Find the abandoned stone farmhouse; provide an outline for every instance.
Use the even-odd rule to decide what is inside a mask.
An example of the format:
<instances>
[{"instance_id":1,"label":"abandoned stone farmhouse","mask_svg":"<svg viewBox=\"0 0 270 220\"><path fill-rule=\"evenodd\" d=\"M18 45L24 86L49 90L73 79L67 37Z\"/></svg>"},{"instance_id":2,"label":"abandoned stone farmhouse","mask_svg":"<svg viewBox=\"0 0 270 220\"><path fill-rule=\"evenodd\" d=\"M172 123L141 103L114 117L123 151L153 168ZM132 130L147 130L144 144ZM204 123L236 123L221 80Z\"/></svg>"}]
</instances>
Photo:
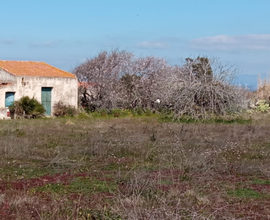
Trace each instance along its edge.
<instances>
[{"instance_id":1,"label":"abandoned stone farmhouse","mask_svg":"<svg viewBox=\"0 0 270 220\"><path fill-rule=\"evenodd\" d=\"M60 101L65 104L77 108L78 98L78 82L76 76L68 72L63 71L43 62L23 61L0 61L0 110L8 108L14 101L19 99L24 96L35 97L39 101L40 101L45 108L47 117L53 114L53 106Z\"/></svg>"}]
</instances>

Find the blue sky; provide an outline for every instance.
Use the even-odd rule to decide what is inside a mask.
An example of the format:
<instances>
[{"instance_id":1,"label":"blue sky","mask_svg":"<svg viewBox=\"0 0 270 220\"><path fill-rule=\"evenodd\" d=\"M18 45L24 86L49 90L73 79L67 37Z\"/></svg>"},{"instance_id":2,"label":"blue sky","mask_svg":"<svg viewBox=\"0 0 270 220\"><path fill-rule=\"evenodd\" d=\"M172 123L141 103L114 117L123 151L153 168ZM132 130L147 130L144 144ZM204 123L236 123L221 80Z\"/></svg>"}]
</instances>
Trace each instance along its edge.
<instances>
[{"instance_id":1,"label":"blue sky","mask_svg":"<svg viewBox=\"0 0 270 220\"><path fill-rule=\"evenodd\" d=\"M67 71L71 70L86 59L96 56L100 51L118 48L132 52L138 56L152 55L165 58L171 64L181 64L181 59L203 55L210 57L219 57L221 62L225 65L234 65L239 69L238 82L245 83L254 88L256 87L258 73L265 78L270 72L270 0L76 0L0 0L0 60L24 60L43 61Z\"/></svg>"}]
</instances>

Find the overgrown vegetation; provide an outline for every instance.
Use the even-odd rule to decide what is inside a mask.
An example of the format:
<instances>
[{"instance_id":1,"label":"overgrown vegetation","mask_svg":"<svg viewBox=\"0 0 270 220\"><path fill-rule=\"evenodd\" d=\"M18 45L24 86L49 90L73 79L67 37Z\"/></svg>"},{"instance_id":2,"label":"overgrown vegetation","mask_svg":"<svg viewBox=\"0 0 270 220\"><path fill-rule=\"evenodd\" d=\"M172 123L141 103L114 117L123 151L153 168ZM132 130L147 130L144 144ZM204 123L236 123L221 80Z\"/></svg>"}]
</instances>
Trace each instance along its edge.
<instances>
[{"instance_id":1,"label":"overgrown vegetation","mask_svg":"<svg viewBox=\"0 0 270 220\"><path fill-rule=\"evenodd\" d=\"M156 116L135 116L121 117L121 112L117 109L115 117L113 112L105 117L100 115L93 117L88 115L69 118L0 121L0 219L146 219L265 219L269 218L270 192L270 144L269 140L270 130L270 113L261 114L261 118L254 118L246 124L235 121L231 124L217 123L161 123Z\"/></svg>"},{"instance_id":2,"label":"overgrown vegetation","mask_svg":"<svg viewBox=\"0 0 270 220\"><path fill-rule=\"evenodd\" d=\"M217 58L197 57L196 59L186 58L182 65L170 66L164 59L153 57L136 58L133 54L126 51L114 50L110 52L105 51L77 66L73 71L80 81L80 86L79 90L80 94L81 104L87 112L99 111L102 109L109 111L113 109L141 109L145 112L148 111L152 112L171 111L175 120L179 120L183 117L189 117L193 119L208 119L217 116L238 112L248 106L245 104L247 91L241 87L233 85L232 83L237 70L231 66L222 65Z\"/></svg>"},{"instance_id":3,"label":"overgrown vegetation","mask_svg":"<svg viewBox=\"0 0 270 220\"><path fill-rule=\"evenodd\" d=\"M258 88L256 92L254 93L256 93L256 97L261 100L265 100L270 101L270 80L269 76L265 79L261 79L259 74L258 79L258 83L257 81L258 87Z\"/></svg>"},{"instance_id":4,"label":"overgrown vegetation","mask_svg":"<svg viewBox=\"0 0 270 220\"><path fill-rule=\"evenodd\" d=\"M27 97L29 96L25 96L14 102L13 103L9 108L10 112L12 118L16 117L23 118L33 118L40 117L44 116L45 110L45 109L41 103L33 97L31 98Z\"/></svg>"},{"instance_id":5,"label":"overgrown vegetation","mask_svg":"<svg viewBox=\"0 0 270 220\"><path fill-rule=\"evenodd\" d=\"M60 100L59 102L55 104L53 108L53 112L54 116L58 117L62 117L66 116L73 117L76 113L76 109L72 106L66 105L62 102Z\"/></svg>"},{"instance_id":6,"label":"overgrown vegetation","mask_svg":"<svg viewBox=\"0 0 270 220\"><path fill-rule=\"evenodd\" d=\"M248 108L247 99L256 99L244 89L233 85L232 81L236 70L231 67L222 66L217 59L210 59L206 57L186 58L182 66L170 66L162 59L153 57L137 58L132 53L117 51L103 52L75 68L74 72L80 80L81 111L77 115L75 109L60 102L54 105L53 113L58 119L48 119L0 121L0 219L92 219L166 219L170 220L183 219L269 219L270 193L270 126L269 101L265 99L255 101L249 111L242 111ZM11 114L21 117L38 117L43 115L45 111L42 105L33 98L23 97L10 107Z\"/></svg>"}]
</instances>

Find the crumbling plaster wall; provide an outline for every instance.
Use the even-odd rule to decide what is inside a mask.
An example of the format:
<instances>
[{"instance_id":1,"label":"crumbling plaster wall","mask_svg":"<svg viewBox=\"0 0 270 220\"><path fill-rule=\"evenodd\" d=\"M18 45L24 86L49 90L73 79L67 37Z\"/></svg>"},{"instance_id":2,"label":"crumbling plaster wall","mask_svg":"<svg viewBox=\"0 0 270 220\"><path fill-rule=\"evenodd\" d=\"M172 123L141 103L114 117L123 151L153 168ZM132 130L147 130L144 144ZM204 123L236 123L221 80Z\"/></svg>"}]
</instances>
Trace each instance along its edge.
<instances>
[{"instance_id":1,"label":"crumbling plaster wall","mask_svg":"<svg viewBox=\"0 0 270 220\"><path fill-rule=\"evenodd\" d=\"M77 109L78 101L78 83L77 78L57 77L41 77L19 76L15 77L10 74L8 75L0 72L0 108L5 108L5 96L6 92L15 92L15 100L19 99L23 96L29 96L30 98L34 97L41 102L41 87L52 87L52 113L54 104L60 101L67 105L73 106ZM5 82L10 82L6 85L4 85Z\"/></svg>"}]
</instances>

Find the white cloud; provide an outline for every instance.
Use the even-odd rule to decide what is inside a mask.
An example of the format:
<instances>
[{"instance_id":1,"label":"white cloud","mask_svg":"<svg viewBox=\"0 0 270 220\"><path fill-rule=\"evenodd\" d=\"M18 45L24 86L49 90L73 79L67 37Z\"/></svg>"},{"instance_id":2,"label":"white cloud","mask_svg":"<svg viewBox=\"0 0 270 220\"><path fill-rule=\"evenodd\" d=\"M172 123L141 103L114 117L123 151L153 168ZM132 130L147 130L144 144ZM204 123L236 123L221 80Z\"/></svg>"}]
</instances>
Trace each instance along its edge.
<instances>
[{"instance_id":1,"label":"white cloud","mask_svg":"<svg viewBox=\"0 0 270 220\"><path fill-rule=\"evenodd\" d=\"M139 43L136 45L140 48L149 49L164 49L168 48L167 44L163 42L157 42L151 41L153 42L147 41L143 41Z\"/></svg>"},{"instance_id":2,"label":"white cloud","mask_svg":"<svg viewBox=\"0 0 270 220\"><path fill-rule=\"evenodd\" d=\"M191 48L197 49L212 50L230 51L249 50L256 50L265 51L270 50L270 34L252 34L248 35L239 35L237 36L221 35L209 37L206 37L194 39L189 42Z\"/></svg>"}]
</instances>

